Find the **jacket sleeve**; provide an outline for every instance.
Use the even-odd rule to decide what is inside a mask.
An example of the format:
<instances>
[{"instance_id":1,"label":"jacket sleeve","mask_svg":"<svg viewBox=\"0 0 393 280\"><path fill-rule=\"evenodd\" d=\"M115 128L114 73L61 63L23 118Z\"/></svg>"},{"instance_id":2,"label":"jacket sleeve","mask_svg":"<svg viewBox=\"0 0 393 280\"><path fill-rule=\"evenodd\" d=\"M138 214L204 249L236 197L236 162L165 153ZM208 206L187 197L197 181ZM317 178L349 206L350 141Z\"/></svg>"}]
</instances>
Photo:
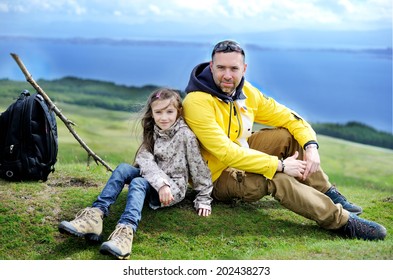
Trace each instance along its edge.
<instances>
[{"instance_id":1,"label":"jacket sleeve","mask_svg":"<svg viewBox=\"0 0 393 280\"><path fill-rule=\"evenodd\" d=\"M154 159L154 155L149 152L142 146L138 152L135 161L139 167L141 171L141 177L142 175L157 192L158 192L161 187L165 185L172 186L174 184L168 175L160 169Z\"/></svg>"},{"instance_id":2,"label":"jacket sleeve","mask_svg":"<svg viewBox=\"0 0 393 280\"><path fill-rule=\"evenodd\" d=\"M247 84L246 89L250 89L253 93L249 95L255 98L254 103L259 105L258 106L255 111L255 116L254 121L260 123L270 126L277 127L283 127L287 129L294 137L299 143L303 147L309 142L317 143L317 137L315 132L312 128L311 125L298 114L297 113L276 101L272 98L267 97L264 95L257 89L249 84Z\"/></svg>"},{"instance_id":3,"label":"jacket sleeve","mask_svg":"<svg viewBox=\"0 0 393 280\"><path fill-rule=\"evenodd\" d=\"M201 155L200 151L199 144L194 134L191 130L187 129L186 141L186 155L191 179L193 188L198 192L194 201L194 206L196 210L203 208L211 210L211 203L212 201L211 194L213 187L210 170L208 168Z\"/></svg>"}]
</instances>

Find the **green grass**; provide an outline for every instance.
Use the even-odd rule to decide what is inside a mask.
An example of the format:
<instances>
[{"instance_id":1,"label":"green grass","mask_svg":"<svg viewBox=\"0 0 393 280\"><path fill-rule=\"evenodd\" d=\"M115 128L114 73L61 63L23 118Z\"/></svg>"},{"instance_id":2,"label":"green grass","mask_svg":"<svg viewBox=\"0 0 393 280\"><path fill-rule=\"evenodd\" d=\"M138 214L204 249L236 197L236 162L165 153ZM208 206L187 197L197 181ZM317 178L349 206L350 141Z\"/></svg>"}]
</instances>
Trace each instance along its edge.
<instances>
[{"instance_id":1,"label":"green grass","mask_svg":"<svg viewBox=\"0 0 393 280\"><path fill-rule=\"evenodd\" d=\"M213 260L236 259L242 260L265 259L285 260L290 259L312 260L349 259L354 260L393 259L392 219L393 213L393 175L391 171L393 151L320 136L320 152L324 169L343 194L364 209L362 217L382 223L388 230L387 238L381 242L373 242L344 239L331 232L322 229L312 222L285 209L269 196L253 204L242 203L232 204L214 203L212 215L206 218L197 216L192 208L193 192L189 192L185 200L177 206L154 211L146 206L143 211L143 217L134 240L132 259L145 260L189 260ZM51 174L47 182L33 182L13 183L0 180L0 260L55 260L64 259L83 260L112 259L98 253L99 245L88 244L82 239L61 235L56 228L61 220L72 220L76 213L93 202L110 176L104 167L91 163L87 166L86 153L79 145L62 122L58 118L59 136L59 154L55 173ZM57 104L66 116L77 123L76 131L89 146L113 168L120 162L132 162L138 141L133 132L135 128L135 116L127 113L62 104ZM104 222L104 236L108 237L114 228L125 204L126 194L125 189L111 209L111 214Z\"/></svg>"}]
</instances>

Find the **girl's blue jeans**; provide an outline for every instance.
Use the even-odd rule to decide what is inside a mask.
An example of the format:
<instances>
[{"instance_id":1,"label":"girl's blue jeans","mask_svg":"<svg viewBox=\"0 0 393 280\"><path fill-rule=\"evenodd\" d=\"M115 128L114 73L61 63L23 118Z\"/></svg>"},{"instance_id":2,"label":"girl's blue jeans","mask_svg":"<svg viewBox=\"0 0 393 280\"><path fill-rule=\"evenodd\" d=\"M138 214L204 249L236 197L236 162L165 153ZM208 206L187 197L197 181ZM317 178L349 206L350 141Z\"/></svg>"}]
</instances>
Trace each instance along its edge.
<instances>
[{"instance_id":1,"label":"girl's blue jeans","mask_svg":"<svg viewBox=\"0 0 393 280\"><path fill-rule=\"evenodd\" d=\"M129 185L126 204L125 208L118 222L123 224L130 225L135 232L141 219L141 214L146 197L147 197L152 205L160 205L157 192L151 187L147 180L140 176L140 169L125 163L120 163L112 173L110 178L92 206L98 208L103 211L105 217L109 215L109 208L117 199L126 184Z\"/></svg>"}]
</instances>

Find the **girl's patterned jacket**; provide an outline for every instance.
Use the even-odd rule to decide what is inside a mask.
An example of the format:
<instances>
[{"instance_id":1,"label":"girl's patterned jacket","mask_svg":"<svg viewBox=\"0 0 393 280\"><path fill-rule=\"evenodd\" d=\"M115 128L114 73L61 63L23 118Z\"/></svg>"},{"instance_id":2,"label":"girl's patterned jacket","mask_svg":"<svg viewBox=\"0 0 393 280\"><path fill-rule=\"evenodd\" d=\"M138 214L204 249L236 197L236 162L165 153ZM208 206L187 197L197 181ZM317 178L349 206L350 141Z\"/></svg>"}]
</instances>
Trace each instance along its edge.
<instances>
[{"instance_id":1,"label":"girl's patterned jacket","mask_svg":"<svg viewBox=\"0 0 393 280\"><path fill-rule=\"evenodd\" d=\"M213 187L210 171L203 159L200 152L199 144L194 134L187 125L182 118L179 118L172 127L166 130L160 130L156 125L154 128L154 155L149 152L142 146L136 157L136 165L141 169L141 174L157 192L162 186L167 185L169 186L174 199L169 206L177 203L184 199L190 176L192 186L198 193L194 202L195 209L204 208L211 210L211 205L212 199L210 195Z\"/></svg>"}]
</instances>

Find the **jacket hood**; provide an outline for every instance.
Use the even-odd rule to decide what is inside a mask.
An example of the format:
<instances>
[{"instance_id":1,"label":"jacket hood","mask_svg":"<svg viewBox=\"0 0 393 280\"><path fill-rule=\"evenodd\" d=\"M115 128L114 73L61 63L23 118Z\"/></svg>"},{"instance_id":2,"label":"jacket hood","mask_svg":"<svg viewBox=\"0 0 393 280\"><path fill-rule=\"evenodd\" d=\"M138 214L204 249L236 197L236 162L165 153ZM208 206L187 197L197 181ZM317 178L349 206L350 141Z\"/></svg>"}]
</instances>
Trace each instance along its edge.
<instances>
[{"instance_id":1,"label":"jacket hood","mask_svg":"<svg viewBox=\"0 0 393 280\"><path fill-rule=\"evenodd\" d=\"M237 99L244 99L245 97L242 92L242 90L244 83L244 76L236 89L235 95L231 97L226 95L215 83L210 69L210 62L206 62L198 65L192 70L190 77L189 82L185 90L187 94L193 91L200 91L208 93L226 102L227 103L233 101Z\"/></svg>"}]
</instances>

